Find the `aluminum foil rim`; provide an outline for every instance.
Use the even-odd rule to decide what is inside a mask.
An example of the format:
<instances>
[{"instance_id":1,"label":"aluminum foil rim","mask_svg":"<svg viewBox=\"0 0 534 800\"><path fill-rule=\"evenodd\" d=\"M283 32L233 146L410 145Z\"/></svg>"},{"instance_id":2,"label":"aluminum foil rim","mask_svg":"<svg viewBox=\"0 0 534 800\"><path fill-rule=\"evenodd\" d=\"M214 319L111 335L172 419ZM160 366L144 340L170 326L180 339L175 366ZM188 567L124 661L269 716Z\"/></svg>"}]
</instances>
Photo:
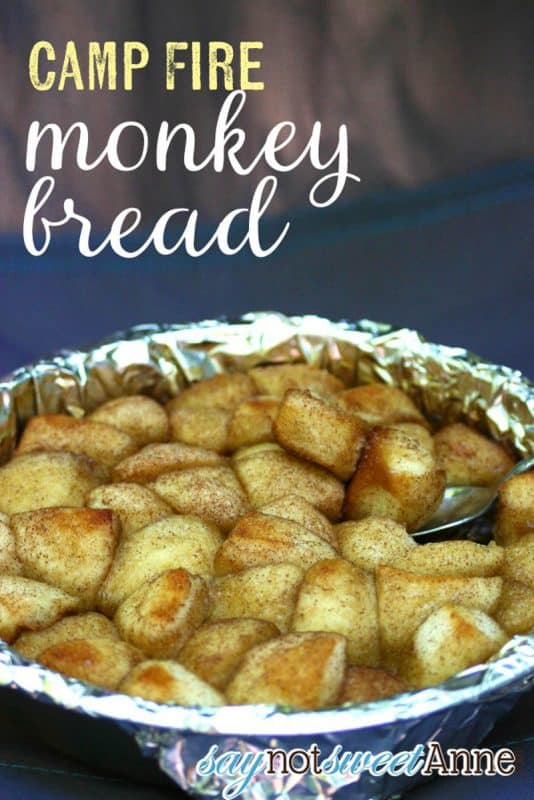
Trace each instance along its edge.
<instances>
[{"instance_id":1,"label":"aluminum foil rim","mask_svg":"<svg viewBox=\"0 0 534 800\"><path fill-rule=\"evenodd\" d=\"M0 377L0 391L8 391L11 384L31 375L32 370L39 366L59 367L70 358L75 358L77 363L93 354L124 342L129 342L163 334L179 334L194 333L189 337L184 336L183 345L190 345L205 341L205 334L223 325L229 326L237 331L238 326L243 326L244 330L254 322L260 320L277 319L296 326L318 323L330 325L341 333L359 333L369 342L386 335L397 334L416 335L425 348L432 348L437 354L465 363L476 363L479 367L497 371L503 374L507 379L522 385L534 400L534 381L517 369L503 366L486 360L471 351L459 346L445 345L429 341L415 330L404 326L398 327L391 324L362 318L353 322L345 318L333 320L314 314L288 316L276 311L259 311L246 313L237 318L223 316L194 322L180 323L144 323L117 330L95 343L87 345L84 349L59 349L51 355L23 365L7 373Z\"/></svg>"},{"instance_id":2,"label":"aluminum foil rim","mask_svg":"<svg viewBox=\"0 0 534 800\"><path fill-rule=\"evenodd\" d=\"M534 634L512 638L491 662L474 667L455 676L439 686L407 693L369 703L316 711L293 711L270 705L223 706L215 708L195 708L161 705L120 694L114 694L47 670L34 662L28 662L0 641L0 684L31 694L36 698L78 711L128 724L202 733L261 734L335 733L405 720L416 720L424 714L433 714L463 702L478 703L515 689L525 688L534 681ZM113 334L96 346L85 351L61 351L55 356L18 369L0 381L0 396L7 397L14 386L25 381L37 382L34 372L38 367L45 371L70 367L83 374L84 361L90 357L101 358L123 343L149 339L154 343L164 343L165 334L177 334L178 345L186 347L208 341L216 345L208 334L221 326L231 326L236 336L247 331L252 322L279 322L295 328L295 335L319 337L327 332L357 337L360 344L378 343L397 334L409 343L416 340L435 359L444 358L467 368L475 363L482 371L494 372L503 383L517 388L528 401L534 400L534 385L518 371L486 362L464 349L426 342L416 331L367 320L334 322L312 315L289 317L273 312L248 313L235 322L225 318L175 325L141 325ZM534 430L532 424L527 424L528 434Z\"/></svg>"},{"instance_id":3,"label":"aluminum foil rim","mask_svg":"<svg viewBox=\"0 0 534 800\"><path fill-rule=\"evenodd\" d=\"M20 656L0 639L0 686L6 686L33 694L35 699L51 702L64 708L127 724L204 734L215 733L233 736L264 735L329 734L369 728L398 721L418 720L422 716L444 711L463 703L482 703L507 693L512 687L519 691L534 685L534 634L513 637L490 662L467 669L438 685L371 702L311 711L294 710L271 704L228 705L215 707L189 707L156 703L105 690L49 670Z\"/></svg>"}]
</instances>

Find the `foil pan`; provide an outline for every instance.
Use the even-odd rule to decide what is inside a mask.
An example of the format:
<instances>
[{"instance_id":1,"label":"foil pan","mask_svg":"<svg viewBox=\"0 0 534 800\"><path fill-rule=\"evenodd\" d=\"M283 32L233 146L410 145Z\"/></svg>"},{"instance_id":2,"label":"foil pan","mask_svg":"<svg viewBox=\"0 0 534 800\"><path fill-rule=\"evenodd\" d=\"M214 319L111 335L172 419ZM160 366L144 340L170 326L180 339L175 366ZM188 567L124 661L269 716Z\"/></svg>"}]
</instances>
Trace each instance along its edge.
<instances>
[{"instance_id":1,"label":"foil pan","mask_svg":"<svg viewBox=\"0 0 534 800\"><path fill-rule=\"evenodd\" d=\"M21 657L0 641L0 686L31 698L120 726L137 742L143 756L157 760L162 770L186 791L201 797L242 797L246 800L338 798L361 800L387 798L425 779L420 767L435 741L443 748L476 747L503 713L534 683L534 635L513 637L493 660L460 673L439 686L374 702L321 711L296 712L271 705L189 708L159 705L123 695L110 693L50 671ZM432 420L439 422L462 420L493 436L519 457L534 453L534 387L520 372L484 362L466 350L428 343L416 332L366 320L356 323L331 321L314 316L291 317L265 312L246 315L238 321L217 320L174 326L143 325L115 335L87 352L62 352L49 360L19 369L0 382L0 462L9 458L24 422L37 412L64 412L80 416L108 398L142 391L163 401L176 394L191 381L229 370L241 370L260 364L305 361L328 369L350 383L378 381L404 388ZM372 757L386 753L406 755L404 771L376 762L371 770ZM279 748L286 754L299 750L285 773L282 754L269 773L266 749Z\"/></svg>"}]
</instances>

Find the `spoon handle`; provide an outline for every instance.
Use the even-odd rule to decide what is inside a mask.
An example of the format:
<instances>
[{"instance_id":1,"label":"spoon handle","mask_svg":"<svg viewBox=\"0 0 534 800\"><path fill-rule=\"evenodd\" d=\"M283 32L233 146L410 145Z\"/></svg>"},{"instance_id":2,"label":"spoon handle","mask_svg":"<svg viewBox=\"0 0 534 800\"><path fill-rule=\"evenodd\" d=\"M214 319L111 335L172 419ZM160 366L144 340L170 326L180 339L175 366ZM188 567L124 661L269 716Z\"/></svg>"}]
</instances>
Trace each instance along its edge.
<instances>
[{"instance_id":1,"label":"spoon handle","mask_svg":"<svg viewBox=\"0 0 534 800\"><path fill-rule=\"evenodd\" d=\"M495 488L497 489L500 488L503 483L512 477L527 471L533 467L534 467L534 454L523 459L514 465L514 467L510 470L502 477L498 481Z\"/></svg>"}]
</instances>

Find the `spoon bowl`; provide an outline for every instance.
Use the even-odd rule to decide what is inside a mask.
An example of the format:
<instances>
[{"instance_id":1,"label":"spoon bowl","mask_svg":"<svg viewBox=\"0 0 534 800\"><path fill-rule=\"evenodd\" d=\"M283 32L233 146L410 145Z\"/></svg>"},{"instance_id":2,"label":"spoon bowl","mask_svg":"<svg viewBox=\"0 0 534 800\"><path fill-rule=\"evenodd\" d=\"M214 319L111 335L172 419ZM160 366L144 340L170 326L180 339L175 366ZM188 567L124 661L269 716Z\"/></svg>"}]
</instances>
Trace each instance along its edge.
<instances>
[{"instance_id":1,"label":"spoon bowl","mask_svg":"<svg viewBox=\"0 0 534 800\"><path fill-rule=\"evenodd\" d=\"M534 467L534 455L520 461L495 484L491 487L465 486L451 486L446 488L440 505L430 520L426 523L424 528L412 533L413 538L422 538L473 521L489 510L497 497L500 486L507 480L515 475L523 473Z\"/></svg>"}]
</instances>

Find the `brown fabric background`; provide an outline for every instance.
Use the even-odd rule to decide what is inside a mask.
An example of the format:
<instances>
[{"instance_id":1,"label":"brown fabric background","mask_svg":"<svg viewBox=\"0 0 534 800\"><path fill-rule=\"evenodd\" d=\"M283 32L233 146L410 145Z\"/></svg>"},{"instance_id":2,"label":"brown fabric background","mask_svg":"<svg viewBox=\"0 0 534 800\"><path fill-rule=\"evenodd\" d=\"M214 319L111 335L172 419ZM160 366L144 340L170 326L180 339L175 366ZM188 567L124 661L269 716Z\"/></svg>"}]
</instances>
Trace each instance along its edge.
<instances>
[{"instance_id":1,"label":"brown fabric background","mask_svg":"<svg viewBox=\"0 0 534 800\"><path fill-rule=\"evenodd\" d=\"M209 91L191 92L186 73L177 73L177 88L173 93L162 90L165 40L264 40L261 76L266 90L250 93L240 123L248 132L251 153L257 150L271 126L282 119L293 119L300 132L292 152L302 148L316 118L324 123L325 148L334 139L339 123L347 122L351 144L351 169L362 177L362 184L348 183L345 198L387 186L410 186L496 162L534 156L534 4L517 0L409 0L19 0L0 4L0 231L19 231L27 195L36 178L24 170L26 134L30 120L70 124L78 119L89 124L96 154L114 125L126 119L140 120L154 132L162 119L194 124L202 152L208 151L223 94ZM171 206L199 207L205 217L218 218L227 210L246 203L262 172L243 179L230 172L217 176L208 170L190 175L182 169L179 148L165 176L156 173L149 163L136 173L117 173L104 166L81 176L70 158L56 180L57 213L65 196L73 196L80 211L108 226L113 215L128 205L139 205L149 221ZM74 39L84 53L88 41L140 39L150 46L152 59L133 92L36 92L27 77L27 58L32 44L39 39L50 40L60 54L67 39ZM281 179L274 212L305 204L311 181L304 166Z\"/></svg>"}]
</instances>

